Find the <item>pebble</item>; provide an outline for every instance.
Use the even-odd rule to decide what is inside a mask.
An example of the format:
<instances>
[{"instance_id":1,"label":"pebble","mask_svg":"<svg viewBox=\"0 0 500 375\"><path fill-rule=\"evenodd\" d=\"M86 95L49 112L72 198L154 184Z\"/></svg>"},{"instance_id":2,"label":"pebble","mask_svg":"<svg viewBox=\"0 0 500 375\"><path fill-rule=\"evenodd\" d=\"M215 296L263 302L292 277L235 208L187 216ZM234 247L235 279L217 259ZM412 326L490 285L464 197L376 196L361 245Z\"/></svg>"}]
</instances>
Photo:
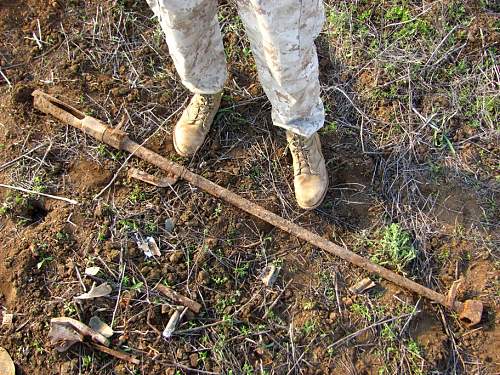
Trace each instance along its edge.
<instances>
[{"instance_id":1,"label":"pebble","mask_svg":"<svg viewBox=\"0 0 500 375\"><path fill-rule=\"evenodd\" d=\"M165 230L167 233L171 233L173 231L174 227L174 221L170 218L169 218L165 220L165 225L164 223Z\"/></svg>"}]
</instances>

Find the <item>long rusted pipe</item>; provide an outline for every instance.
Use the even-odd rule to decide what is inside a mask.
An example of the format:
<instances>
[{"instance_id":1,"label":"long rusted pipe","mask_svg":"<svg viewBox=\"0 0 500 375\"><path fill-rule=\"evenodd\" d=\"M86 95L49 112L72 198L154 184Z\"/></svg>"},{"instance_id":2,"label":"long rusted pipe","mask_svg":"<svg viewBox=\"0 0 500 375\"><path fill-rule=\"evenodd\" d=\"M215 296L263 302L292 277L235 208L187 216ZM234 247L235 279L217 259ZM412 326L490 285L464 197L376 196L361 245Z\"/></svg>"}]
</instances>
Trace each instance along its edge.
<instances>
[{"instance_id":1,"label":"long rusted pipe","mask_svg":"<svg viewBox=\"0 0 500 375\"><path fill-rule=\"evenodd\" d=\"M60 120L117 149L127 151L169 173L173 174L208 193L227 202L244 211L327 252L394 283L408 290L412 291L459 313L464 323L470 326L479 323L482 313L482 302L474 300L469 300L464 303L459 302L413 281L370 261L365 258L314 233L222 187L176 163L171 161L131 140L127 134L83 113L63 102L43 92L37 90L33 92L35 108Z\"/></svg>"}]
</instances>

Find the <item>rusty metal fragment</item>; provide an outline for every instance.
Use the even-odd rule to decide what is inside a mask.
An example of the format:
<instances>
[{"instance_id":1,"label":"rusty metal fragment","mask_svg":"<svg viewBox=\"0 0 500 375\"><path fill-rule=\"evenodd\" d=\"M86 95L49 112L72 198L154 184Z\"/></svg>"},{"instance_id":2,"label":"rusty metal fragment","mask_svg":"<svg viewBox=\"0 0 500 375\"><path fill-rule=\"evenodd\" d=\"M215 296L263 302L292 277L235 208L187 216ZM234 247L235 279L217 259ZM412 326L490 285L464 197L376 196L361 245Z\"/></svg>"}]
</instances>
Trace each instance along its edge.
<instances>
[{"instance_id":1,"label":"rusty metal fragment","mask_svg":"<svg viewBox=\"0 0 500 375\"><path fill-rule=\"evenodd\" d=\"M163 188L173 186L177 182L179 178L174 176L167 176L159 177L149 174L146 172L133 167L128 169L128 177L133 178L154 186Z\"/></svg>"},{"instance_id":2,"label":"rusty metal fragment","mask_svg":"<svg viewBox=\"0 0 500 375\"><path fill-rule=\"evenodd\" d=\"M459 313L459 319L466 327L470 328L480 323L482 315L483 309L483 305L480 301L474 300L466 300L462 305L462 309Z\"/></svg>"},{"instance_id":3,"label":"rusty metal fragment","mask_svg":"<svg viewBox=\"0 0 500 375\"><path fill-rule=\"evenodd\" d=\"M195 313L199 313L202 307L199 303L189 298L182 295L170 288L162 284L158 284L155 289L157 290L170 299L174 302L182 305L188 308Z\"/></svg>"}]
</instances>

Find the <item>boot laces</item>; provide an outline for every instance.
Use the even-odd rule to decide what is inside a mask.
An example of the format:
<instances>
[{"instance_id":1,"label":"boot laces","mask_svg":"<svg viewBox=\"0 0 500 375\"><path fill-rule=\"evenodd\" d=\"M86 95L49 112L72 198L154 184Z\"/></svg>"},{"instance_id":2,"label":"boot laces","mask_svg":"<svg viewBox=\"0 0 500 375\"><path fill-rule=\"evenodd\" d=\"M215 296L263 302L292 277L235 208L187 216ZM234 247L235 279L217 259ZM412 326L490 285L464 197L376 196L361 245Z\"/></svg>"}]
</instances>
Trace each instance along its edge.
<instances>
[{"instance_id":1,"label":"boot laces","mask_svg":"<svg viewBox=\"0 0 500 375\"><path fill-rule=\"evenodd\" d=\"M191 103L192 107L195 112L193 117L189 123L192 125L198 124L199 120L206 118L211 111L213 106L214 100L212 95L206 95L200 94L196 100ZM205 125L204 120L201 125L203 126Z\"/></svg>"},{"instance_id":2,"label":"boot laces","mask_svg":"<svg viewBox=\"0 0 500 375\"><path fill-rule=\"evenodd\" d=\"M311 150L312 142L306 142L309 140L297 134L294 134L291 141L292 151L295 155L297 159L299 167L298 174L302 174L304 173L309 174L313 174L312 167L310 161L310 154Z\"/></svg>"}]
</instances>

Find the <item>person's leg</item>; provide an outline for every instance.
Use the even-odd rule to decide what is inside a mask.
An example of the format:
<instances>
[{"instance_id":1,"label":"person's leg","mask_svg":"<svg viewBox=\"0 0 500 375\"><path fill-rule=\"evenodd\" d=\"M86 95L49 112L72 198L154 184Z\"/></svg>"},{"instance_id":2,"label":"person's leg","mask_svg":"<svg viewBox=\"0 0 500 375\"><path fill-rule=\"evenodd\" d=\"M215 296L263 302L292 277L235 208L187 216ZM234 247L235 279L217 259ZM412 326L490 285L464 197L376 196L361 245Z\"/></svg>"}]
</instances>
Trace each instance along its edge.
<instances>
[{"instance_id":1,"label":"person's leg","mask_svg":"<svg viewBox=\"0 0 500 375\"><path fill-rule=\"evenodd\" d=\"M217 0L146 0L158 18L165 35L169 51L182 82L194 95L175 127L173 133L173 143L177 153L183 156L192 156L202 145L208 133L220 104L223 88L227 75L225 56L221 33L217 18Z\"/></svg>"},{"instance_id":2,"label":"person's leg","mask_svg":"<svg viewBox=\"0 0 500 375\"><path fill-rule=\"evenodd\" d=\"M239 0L239 10L251 44L262 86L272 105L272 117L274 125L282 127L302 136L309 137L323 126L324 120L324 113L323 104L320 98L320 89L318 69L318 62L314 41L321 30L324 20L324 12L322 0L282 0L278 1L258 0Z\"/></svg>"},{"instance_id":3,"label":"person's leg","mask_svg":"<svg viewBox=\"0 0 500 375\"><path fill-rule=\"evenodd\" d=\"M217 0L147 0L148 4L156 15L164 32L170 55L183 84L194 94L214 94L222 91L227 75L225 56L221 33L217 18Z\"/></svg>"},{"instance_id":4,"label":"person's leg","mask_svg":"<svg viewBox=\"0 0 500 375\"><path fill-rule=\"evenodd\" d=\"M250 40L262 86L272 105L272 117L274 125L287 129L287 139L293 160L295 194L299 206L306 209L311 209L320 205L327 191L328 179L325 162L321 149L320 138L316 132L324 125L324 110L320 94L318 61L314 41L321 30L324 20L324 12L322 0L282 0L278 1L258 0L239 0L240 13Z\"/></svg>"}]
</instances>

